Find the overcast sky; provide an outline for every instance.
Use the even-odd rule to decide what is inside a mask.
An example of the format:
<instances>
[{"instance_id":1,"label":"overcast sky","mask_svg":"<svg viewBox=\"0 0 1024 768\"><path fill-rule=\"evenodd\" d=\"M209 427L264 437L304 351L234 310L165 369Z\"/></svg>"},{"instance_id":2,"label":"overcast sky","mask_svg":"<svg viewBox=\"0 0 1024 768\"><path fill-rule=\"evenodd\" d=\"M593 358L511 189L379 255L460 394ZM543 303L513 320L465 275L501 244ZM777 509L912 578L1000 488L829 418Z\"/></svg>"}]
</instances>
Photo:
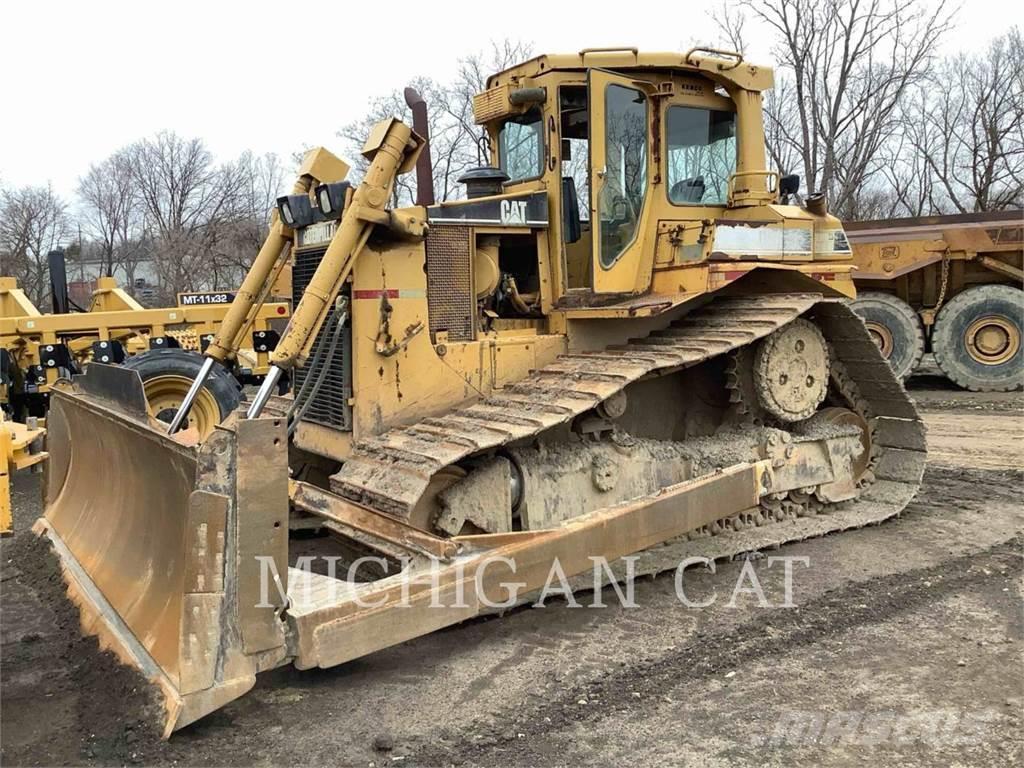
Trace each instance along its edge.
<instances>
[{"instance_id":1,"label":"overcast sky","mask_svg":"<svg viewBox=\"0 0 1024 768\"><path fill-rule=\"evenodd\" d=\"M490 39L507 37L532 42L536 52L565 52L607 45L634 45L646 50L682 50L695 41L714 38L709 12L719 0L630 0L623 2L454 1L407 3L405 12L395 11L402 3L175 0L171 2L102 0L4 0L0 14L0 70L3 74L0 150L0 182L8 186L51 183L60 194L71 199L79 176L119 147L163 129L203 138L219 159L230 159L247 149L287 156L307 145L338 147L337 128L363 115L369 99L425 74L442 81L454 76L458 56L486 47ZM1011 23L1024 24L1024 5L1016 0L966 0L944 51L979 48ZM751 29L751 58L770 64L767 47Z\"/></svg>"}]
</instances>

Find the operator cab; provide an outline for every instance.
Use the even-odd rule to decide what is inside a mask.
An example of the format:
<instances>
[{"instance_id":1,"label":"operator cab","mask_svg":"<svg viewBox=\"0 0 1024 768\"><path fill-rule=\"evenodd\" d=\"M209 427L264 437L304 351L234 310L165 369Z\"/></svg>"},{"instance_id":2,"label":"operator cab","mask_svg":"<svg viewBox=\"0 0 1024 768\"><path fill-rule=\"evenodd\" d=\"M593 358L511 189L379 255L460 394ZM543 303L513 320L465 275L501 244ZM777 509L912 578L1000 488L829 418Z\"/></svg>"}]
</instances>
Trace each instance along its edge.
<instances>
[{"instance_id":1,"label":"operator cab","mask_svg":"<svg viewBox=\"0 0 1024 768\"><path fill-rule=\"evenodd\" d=\"M438 226L465 223L474 273L486 276L494 291L478 293L482 327L502 327L497 321L546 318L553 310L596 317L598 308L617 306L627 314L650 294L683 297L718 287L734 273L714 262L848 260L840 223L824 211L780 205L780 174L766 169L761 93L772 86L772 70L744 62L740 55L716 51L644 54L629 50L584 50L577 54L541 56L490 77L485 91L474 97L474 118L485 129L492 171L501 180L484 192L469 191L469 201L445 202L428 211L433 233L428 239L428 272L432 265L430 241L440 242Z\"/></svg>"},{"instance_id":2,"label":"operator cab","mask_svg":"<svg viewBox=\"0 0 1024 768\"><path fill-rule=\"evenodd\" d=\"M555 306L587 306L646 292L651 286L651 263L667 222L679 222L687 237L673 241L673 262L706 260L710 249L703 222L719 218L726 207L777 202L765 165L759 91L771 86L771 70L741 64L738 55L726 58L671 54L641 54L631 51L586 51L574 56L543 56L494 76L473 104L477 121L485 126L492 145L492 162L508 176L499 193L506 195L544 189L551 202L548 248L552 258L552 300ZM746 152L741 156L738 135L747 130Z\"/></svg>"}]
</instances>

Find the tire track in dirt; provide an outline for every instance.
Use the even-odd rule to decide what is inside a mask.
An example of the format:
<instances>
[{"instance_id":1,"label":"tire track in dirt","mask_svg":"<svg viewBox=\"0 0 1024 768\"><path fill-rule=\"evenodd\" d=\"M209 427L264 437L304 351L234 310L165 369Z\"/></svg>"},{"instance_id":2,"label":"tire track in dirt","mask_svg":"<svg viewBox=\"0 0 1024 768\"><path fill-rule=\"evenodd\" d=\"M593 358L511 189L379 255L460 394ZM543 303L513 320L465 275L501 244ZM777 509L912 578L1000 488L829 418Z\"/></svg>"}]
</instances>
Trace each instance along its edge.
<instances>
[{"instance_id":1,"label":"tire track in dirt","mask_svg":"<svg viewBox=\"0 0 1024 768\"><path fill-rule=\"evenodd\" d=\"M1018 468L1024 465L1024 419L1020 413L1007 412L991 413L980 412L967 414L925 410L924 419L928 430L927 437L930 464L989 469Z\"/></svg>"},{"instance_id":2,"label":"tire track in dirt","mask_svg":"<svg viewBox=\"0 0 1024 768\"><path fill-rule=\"evenodd\" d=\"M704 679L722 674L756 660L790 653L860 626L877 624L936 602L946 596L1000 578L1010 582L1021 571L1023 537L1017 536L980 552L951 559L928 568L874 578L832 590L798 609L765 609L756 618L725 634L711 630L698 630L687 645L650 661L643 661L566 688L560 695L532 707L519 706L490 716L485 723L469 722L465 728L443 733L428 743L409 742L412 761L417 765L483 764L540 764L550 761L550 754L531 751L531 743L580 723L589 723L658 704L665 689L691 682L696 690ZM494 720L505 723L502 734L494 734ZM596 700L602 702L600 707L578 704Z\"/></svg>"}]
</instances>

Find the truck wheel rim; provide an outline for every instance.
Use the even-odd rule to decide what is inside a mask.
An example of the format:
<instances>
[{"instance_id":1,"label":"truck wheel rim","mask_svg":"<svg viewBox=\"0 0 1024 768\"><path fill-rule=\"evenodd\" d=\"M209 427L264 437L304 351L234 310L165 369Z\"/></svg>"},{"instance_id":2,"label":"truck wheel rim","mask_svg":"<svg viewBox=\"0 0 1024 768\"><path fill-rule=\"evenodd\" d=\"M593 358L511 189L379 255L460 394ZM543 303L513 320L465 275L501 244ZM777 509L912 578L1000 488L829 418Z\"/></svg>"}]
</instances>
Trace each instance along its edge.
<instances>
[{"instance_id":1,"label":"truck wheel rim","mask_svg":"<svg viewBox=\"0 0 1024 768\"><path fill-rule=\"evenodd\" d=\"M183 376L165 375L151 378L143 383L151 417L169 424L191 385L191 380ZM219 408L215 399L206 388L200 390L184 424L174 437L181 442L193 443L204 440L211 432L220 419Z\"/></svg>"},{"instance_id":2,"label":"truck wheel rim","mask_svg":"<svg viewBox=\"0 0 1024 768\"><path fill-rule=\"evenodd\" d=\"M986 365L999 365L1012 358L1020 348L1020 330L1007 318L996 315L979 318L970 324L965 333L966 348L973 360Z\"/></svg>"},{"instance_id":3,"label":"truck wheel rim","mask_svg":"<svg viewBox=\"0 0 1024 768\"><path fill-rule=\"evenodd\" d=\"M893 351L894 345L892 333L887 327L874 321L866 321L866 326L872 339L878 347L884 359L888 360L891 356Z\"/></svg>"}]
</instances>

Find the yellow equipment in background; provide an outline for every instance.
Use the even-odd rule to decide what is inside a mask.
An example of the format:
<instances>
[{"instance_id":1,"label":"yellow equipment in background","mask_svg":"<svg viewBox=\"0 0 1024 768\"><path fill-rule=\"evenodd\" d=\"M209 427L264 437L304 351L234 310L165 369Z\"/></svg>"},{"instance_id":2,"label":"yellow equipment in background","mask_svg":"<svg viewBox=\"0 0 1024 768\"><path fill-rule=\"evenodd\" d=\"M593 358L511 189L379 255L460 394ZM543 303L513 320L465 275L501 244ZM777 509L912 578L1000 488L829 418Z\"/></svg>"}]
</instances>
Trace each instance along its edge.
<instances>
[{"instance_id":1,"label":"yellow equipment in background","mask_svg":"<svg viewBox=\"0 0 1024 768\"><path fill-rule=\"evenodd\" d=\"M87 312L41 313L25 295L13 277L0 277L0 349L6 353L10 381L6 402L17 392L44 396L56 380L93 360L114 363L149 350L191 346L189 338L199 347L210 341L230 308L230 304L180 304L174 307L149 309L143 307L109 277L99 277ZM268 355L278 335L272 326L273 321L285 321L290 314L287 303L264 304L247 329L253 334L245 342L246 375L261 377L268 369Z\"/></svg>"},{"instance_id":2,"label":"yellow equipment in background","mask_svg":"<svg viewBox=\"0 0 1024 768\"><path fill-rule=\"evenodd\" d=\"M87 311L52 314L40 312L11 277L0 277L0 405L8 413L3 423L4 471L0 479L5 525L0 530L9 531L10 471L36 465L48 456L37 448L42 442L43 428L30 426L45 419L48 395L56 380L69 377L94 360L124 364L140 372L153 418L169 418L176 410L199 368L201 348L209 343L231 305L227 303L203 303L208 300L219 301L228 293L181 294L178 307L146 309L108 277L99 277ZM239 366L246 380L258 380L270 368L267 361L278 335L273 326L289 317L288 303L265 303L251 321L245 350L239 350ZM192 413L189 428L195 440L203 436L240 401L240 385L225 373L213 395L207 394Z\"/></svg>"},{"instance_id":3,"label":"yellow equipment in background","mask_svg":"<svg viewBox=\"0 0 1024 768\"><path fill-rule=\"evenodd\" d=\"M13 519L10 486L11 482L10 473L16 470L28 469L37 466L49 456L41 447L45 430L36 419L30 419L29 425L7 420L6 416L0 410L0 535L7 535L13 532Z\"/></svg>"},{"instance_id":4,"label":"yellow equipment in background","mask_svg":"<svg viewBox=\"0 0 1024 768\"><path fill-rule=\"evenodd\" d=\"M944 374L960 386L971 391L1004 391L1019 388L1024 382L1024 247L1024 211L1014 210L847 223L847 229L858 271L854 274L859 294L854 308L865 320L872 337L900 379L913 374L926 351L931 351Z\"/></svg>"},{"instance_id":5,"label":"yellow equipment in background","mask_svg":"<svg viewBox=\"0 0 1024 768\"><path fill-rule=\"evenodd\" d=\"M915 409L847 300L854 295L850 249L842 225L815 195L804 208L779 202L797 183L766 168L761 100L773 73L733 53L698 49L682 54L598 49L536 58L493 76L474 101L474 116L489 138L492 165L464 175L467 200L433 202L423 100L407 91L414 128L392 118L375 125L362 151L370 166L358 185L346 182L347 166L322 148L306 155L292 194L280 198L275 222L170 426L154 420L137 372L97 363L52 390L46 513L35 529L50 539L90 630L164 691L166 735L248 691L261 671L289 663L301 669L333 666L526 598L545 586L554 567L567 577L641 550L636 573L656 573L692 556L716 558L879 521L899 513L919 487L925 463L924 433ZM198 442L178 431L237 354L242 333L290 258L295 307L259 392ZM331 533L313 544L337 569L307 568L289 550L288 531L313 521ZM389 208L396 177L417 168L417 205ZM274 397L275 381L291 372L292 396Z\"/></svg>"}]
</instances>

